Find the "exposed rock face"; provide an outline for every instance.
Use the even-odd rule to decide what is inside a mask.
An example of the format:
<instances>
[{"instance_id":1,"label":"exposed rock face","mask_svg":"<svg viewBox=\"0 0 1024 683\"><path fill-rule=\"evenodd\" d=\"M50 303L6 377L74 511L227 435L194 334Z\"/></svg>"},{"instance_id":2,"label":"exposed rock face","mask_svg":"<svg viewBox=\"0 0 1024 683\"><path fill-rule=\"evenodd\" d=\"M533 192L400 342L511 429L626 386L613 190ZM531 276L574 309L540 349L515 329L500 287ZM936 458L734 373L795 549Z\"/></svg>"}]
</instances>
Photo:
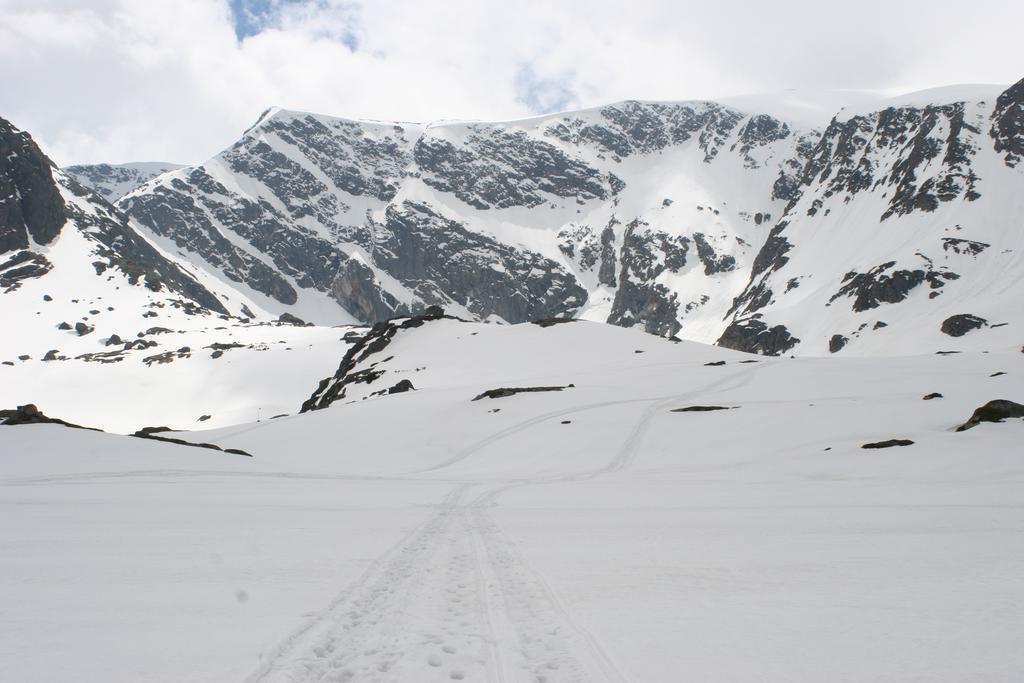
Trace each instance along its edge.
<instances>
[{"instance_id":1,"label":"exposed rock face","mask_svg":"<svg viewBox=\"0 0 1024 683\"><path fill-rule=\"evenodd\" d=\"M28 133L18 130L9 122L0 117L0 254L19 249L28 249L31 240L42 245L49 244L59 233L65 221L64 203L51 175L52 164L39 149Z\"/></svg>"},{"instance_id":2,"label":"exposed rock face","mask_svg":"<svg viewBox=\"0 0 1024 683\"><path fill-rule=\"evenodd\" d=\"M1015 167L1024 157L1024 78L1002 93L999 97L992 115L992 122L990 133L995 151L1002 154L1007 167Z\"/></svg>"},{"instance_id":3,"label":"exposed rock face","mask_svg":"<svg viewBox=\"0 0 1024 683\"><path fill-rule=\"evenodd\" d=\"M800 340L792 336L785 326L779 325L771 327L761 320L756 318L734 321L725 331L718 341L720 346L750 353L760 353L766 355L779 355L793 348Z\"/></svg>"},{"instance_id":4,"label":"exposed rock face","mask_svg":"<svg viewBox=\"0 0 1024 683\"><path fill-rule=\"evenodd\" d=\"M33 245L50 245L63 230L77 230L88 245L79 258L89 260L98 277L108 277L108 271L120 273L130 285L143 286L152 291L180 296L175 305L190 310L227 314L227 310L218 298L178 265L165 257L130 226L126 217L107 202L55 168L27 134L0 118L0 195L7 199L0 199L0 292L16 290L25 279L44 277L54 269L51 261Z\"/></svg>"},{"instance_id":5,"label":"exposed rock face","mask_svg":"<svg viewBox=\"0 0 1024 683\"><path fill-rule=\"evenodd\" d=\"M964 431L978 425L982 422L1000 423L1009 418L1024 418L1024 405L1005 399L995 399L976 409L968 420L958 427L956 431Z\"/></svg>"},{"instance_id":6,"label":"exposed rock face","mask_svg":"<svg viewBox=\"0 0 1024 683\"><path fill-rule=\"evenodd\" d=\"M300 412L323 409L346 397L346 387L352 384L371 384L381 378L385 372L374 367L376 363L372 361L367 363L368 359L382 351L401 330L419 327L428 322L446 317L443 309L436 307L429 307L420 315L402 319L396 319L377 323L348 349L333 377L323 379L310 397L303 404ZM365 362L367 367L359 368Z\"/></svg>"},{"instance_id":7,"label":"exposed rock face","mask_svg":"<svg viewBox=\"0 0 1024 683\"><path fill-rule=\"evenodd\" d=\"M735 321L757 312L768 326L780 310L802 309L793 334L837 339L851 330L868 334L881 328L859 315L884 306L899 306L899 319L889 321L900 330L932 329L951 313L943 301L980 290L979 283L1002 277L991 248L1014 229L1013 210L1000 211L993 221L991 206L1002 206L999 196L982 197L981 169L986 173L984 188L1018 187L1022 179L1013 169L1017 152L1024 144L1023 83L1019 83L998 96L998 101L973 99L893 106L874 112L836 115L812 151L801 172L799 186L788 193L789 201L778 223L771 229L751 267L749 280L729 311ZM836 306L848 297L852 315L815 318L818 307ZM992 163L993 152L1004 153L1006 164ZM855 266L840 273L834 266L845 262ZM815 289L807 293L803 284L812 283ZM843 326L825 322L842 319Z\"/></svg>"},{"instance_id":8,"label":"exposed rock face","mask_svg":"<svg viewBox=\"0 0 1024 683\"><path fill-rule=\"evenodd\" d=\"M326 294L357 319L371 322L441 304L468 316L513 322L574 314L585 307L595 287L609 288L618 303L609 307L609 318L664 334L680 329L680 317L712 314L719 276L741 268L754 247L746 234L783 206L771 189L781 175L794 180L817 135L765 115L753 116L715 103L664 104L629 102L590 112L555 116L523 124L386 125L282 111L267 112L236 144L202 166L174 171L125 196L118 204L150 230L169 239L199 266L289 307L315 292ZM657 224L640 215L616 216L616 208L633 187L620 171L626 158L675 154L686 168L720 166L764 178L758 197L740 196L752 183L719 170L729 188L711 206L659 197ZM668 251L685 251L694 245L694 263L707 277L707 290L685 300L700 303L681 309L672 287L652 280L660 273L681 274L681 264L655 264ZM627 234L627 226L642 224L652 235ZM723 197L736 195L741 208L726 209ZM649 179L635 175L640 193Z\"/></svg>"},{"instance_id":9,"label":"exposed rock face","mask_svg":"<svg viewBox=\"0 0 1024 683\"><path fill-rule=\"evenodd\" d=\"M686 264L690 242L687 238L674 236L665 232L652 230L638 220L626 226L621 254L621 269L619 277L619 285L613 304L609 322L627 327L639 324L648 332L665 336L674 334L682 327L677 321L678 302L676 293L656 281L663 272L678 273Z\"/></svg>"},{"instance_id":10,"label":"exposed rock face","mask_svg":"<svg viewBox=\"0 0 1024 683\"><path fill-rule=\"evenodd\" d=\"M943 321L940 329L943 333L953 337L960 337L975 329L979 329L988 325L988 322L983 318L970 314L957 314L950 317Z\"/></svg>"},{"instance_id":11,"label":"exposed rock face","mask_svg":"<svg viewBox=\"0 0 1024 683\"><path fill-rule=\"evenodd\" d=\"M581 161L571 158L550 143L532 138L523 131L511 131L501 128L470 126L466 141L459 147L441 138L423 137L417 143L413 152L424 183L441 192L450 193L476 209L534 207L546 202L549 195L577 200L604 199L615 189L610 180Z\"/></svg>"},{"instance_id":12,"label":"exposed rock face","mask_svg":"<svg viewBox=\"0 0 1024 683\"><path fill-rule=\"evenodd\" d=\"M894 304L903 301L915 287L927 281L933 290L943 287L946 280L954 280L960 278L957 273L917 269L913 270L890 270L897 264L893 260L876 267L865 273L848 272L843 279L843 285L829 300L828 304L845 295L854 299L852 307L853 311L860 312L876 308L882 303Z\"/></svg>"},{"instance_id":13,"label":"exposed rock face","mask_svg":"<svg viewBox=\"0 0 1024 683\"><path fill-rule=\"evenodd\" d=\"M1024 135L1023 82L991 95L942 95L932 103L913 99L874 111L840 112L819 132L761 112L745 112L714 102L654 103L629 101L597 109L508 123L381 124L286 111L269 111L232 147L200 166L170 172L125 196L118 205L149 229L169 239L199 267L218 274L288 309L328 297L339 303L339 311L368 323L442 304L462 316L511 322L572 314L704 341L764 338L773 342L743 342L746 348L802 351L797 339L819 340L870 335L876 330L865 314L890 306L888 343L911 338L911 329L931 329L977 294L1008 262L1006 236L1019 228L1019 217L1000 203L1019 186ZM756 315L767 331L782 327L787 335L764 335L744 323Z\"/></svg>"},{"instance_id":14,"label":"exposed rock face","mask_svg":"<svg viewBox=\"0 0 1024 683\"><path fill-rule=\"evenodd\" d=\"M147 163L142 163L112 165L108 164L78 165L64 167L62 170L81 184L92 189L112 204L126 194L165 172L182 168L182 165L159 162Z\"/></svg>"},{"instance_id":15,"label":"exposed rock face","mask_svg":"<svg viewBox=\"0 0 1024 683\"><path fill-rule=\"evenodd\" d=\"M830 353L836 353L846 346L849 341L849 339L845 336L837 334L831 337L829 341L829 349Z\"/></svg>"},{"instance_id":16,"label":"exposed rock face","mask_svg":"<svg viewBox=\"0 0 1024 683\"><path fill-rule=\"evenodd\" d=\"M374 250L375 261L416 295L418 302L413 307L414 313L430 305L459 304L475 316L484 319L494 315L513 323L571 314L586 302L587 293L559 263L527 250L513 248L441 215L425 204L405 202L401 206L389 205L383 224L374 227L377 240Z\"/></svg>"}]
</instances>

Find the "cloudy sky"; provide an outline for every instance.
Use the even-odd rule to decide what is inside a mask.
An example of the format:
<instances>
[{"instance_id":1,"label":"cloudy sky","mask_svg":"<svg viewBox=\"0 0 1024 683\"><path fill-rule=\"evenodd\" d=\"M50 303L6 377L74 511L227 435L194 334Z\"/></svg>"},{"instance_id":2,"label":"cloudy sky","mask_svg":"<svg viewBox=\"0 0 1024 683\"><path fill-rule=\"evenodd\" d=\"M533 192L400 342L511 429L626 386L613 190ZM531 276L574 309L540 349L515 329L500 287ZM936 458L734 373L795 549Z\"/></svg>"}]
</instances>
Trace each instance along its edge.
<instances>
[{"instance_id":1,"label":"cloudy sky","mask_svg":"<svg viewBox=\"0 0 1024 683\"><path fill-rule=\"evenodd\" d=\"M199 162L227 146L270 105L352 117L392 120L506 119L633 98L680 100L776 91L867 90L895 93L954 83L1010 83L1024 77L1024 50L1019 46L1024 4L1003 0L843 0L716 0L610 0L505 0L87 0L0 0L0 115L31 132L58 164L142 160Z\"/></svg>"}]
</instances>

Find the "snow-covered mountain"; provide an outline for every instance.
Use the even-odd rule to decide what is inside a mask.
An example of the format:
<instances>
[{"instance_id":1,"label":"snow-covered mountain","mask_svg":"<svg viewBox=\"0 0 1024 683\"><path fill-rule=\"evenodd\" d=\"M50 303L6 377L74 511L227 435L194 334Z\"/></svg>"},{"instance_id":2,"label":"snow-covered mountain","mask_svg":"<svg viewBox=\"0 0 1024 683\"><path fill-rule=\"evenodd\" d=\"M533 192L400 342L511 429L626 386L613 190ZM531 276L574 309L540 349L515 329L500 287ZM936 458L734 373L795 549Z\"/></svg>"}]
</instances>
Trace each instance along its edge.
<instances>
[{"instance_id":1,"label":"snow-covered mountain","mask_svg":"<svg viewBox=\"0 0 1024 683\"><path fill-rule=\"evenodd\" d=\"M2 362L50 361L75 356L87 361L106 364L120 361L126 353L141 353L158 345L153 330L198 329L222 325L233 319L271 320L268 314L250 300L207 273L168 253L134 229L127 217L101 197L55 167L27 134L0 118L0 315L7 331L0 343Z\"/></svg>"},{"instance_id":2,"label":"snow-covered mountain","mask_svg":"<svg viewBox=\"0 0 1024 683\"><path fill-rule=\"evenodd\" d=\"M500 123L397 124L359 121L270 109L236 144L203 164L166 173L124 196L118 206L180 256L238 286L267 309L325 322L373 321L438 305L464 317L513 323L545 317L574 316L765 353L865 353L977 347L1003 323L1024 324L1019 309L994 293L1024 267L1018 247L1022 210L1019 202L1022 84L1009 88L976 86L927 91L861 110L841 110L822 131L782 119L785 108L747 98L744 110L712 102L628 102L596 109ZM983 332L954 339L940 330L953 315L947 330L981 324Z\"/></svg>"},{"instance_id":3,"label":"snow-covered mountain","mask_svg":"<svg viewBox=\"0 0 1024 683\"><path fill-rule=\"evenodd\" d=\"M164 162L138 162L123 164L97 164L75 165L64 167L63 171L83 185L93 189L110 202L114 202L130 191L150 180L166 172L182 168L183 165Z\"/></svg>"}]
</instances>

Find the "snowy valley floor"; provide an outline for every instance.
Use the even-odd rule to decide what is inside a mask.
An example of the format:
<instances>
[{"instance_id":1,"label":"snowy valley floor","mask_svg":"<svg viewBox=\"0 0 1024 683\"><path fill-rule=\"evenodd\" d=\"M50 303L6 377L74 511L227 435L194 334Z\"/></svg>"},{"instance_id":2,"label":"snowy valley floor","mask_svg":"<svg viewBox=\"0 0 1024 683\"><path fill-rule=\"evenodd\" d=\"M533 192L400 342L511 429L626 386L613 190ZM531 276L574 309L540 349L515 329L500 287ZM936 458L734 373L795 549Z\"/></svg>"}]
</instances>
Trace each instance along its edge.
<instances>
[{"instance_id":1,"label":"snowy valley floor","mask_svg":"<svg viewBox=\"0 0 1024 683\"><path fill-rule=\"evenodd\" d=\"M590 323L505 327L440 320L401 333L371 361L384 375L372 385L351 385L347 398L322 411L174 436L247 450L253 458L50 425L0 427L0 679L16 681L445 681L562 682L1020 680L1024 662L1024 420L953 431L975 408L996 397L1024 402L1024 355L1016 348L961 354L887 358L761 358ZM571 385L564 390L471 400L489 388ZM910 446L865 450L861 445L893 438L914 440ZM407 378L417 391L368 397ZM251 354L253 384L263 375L265 354ZM337 368L343 344L326 361L321 378ZM722 406L725 410L672 412L692 406ZM55 387L39 386L41 408ZM252 390L276 401L265 385Z\"/></svg>"}]
</instances>

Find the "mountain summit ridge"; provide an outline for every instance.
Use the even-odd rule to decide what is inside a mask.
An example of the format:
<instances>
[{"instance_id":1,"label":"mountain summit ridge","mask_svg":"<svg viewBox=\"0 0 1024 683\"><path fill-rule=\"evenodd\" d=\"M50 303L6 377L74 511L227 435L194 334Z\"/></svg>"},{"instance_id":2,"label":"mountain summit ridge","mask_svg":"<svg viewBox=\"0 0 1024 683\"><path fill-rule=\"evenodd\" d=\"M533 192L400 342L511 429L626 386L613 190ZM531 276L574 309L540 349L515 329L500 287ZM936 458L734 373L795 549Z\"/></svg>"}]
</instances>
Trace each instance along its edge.
<instances>
[{"instance_id":1,"label":"mountain summit ridge","mask_svg":"<svg viewBox=\"0 0 1024 683\"><path fill-rule=\"evenodd\" d=\"M137 225L200 267L228 280L267 309L325 322L369 322L441 305L464 317L513 323L539 317L576 316L765 353L875 352L883 347L908 352L945 343L939 326L949 315L976 313L998 324L1016 316L977 295L996 260L1000 270L1024 268L1010 244L1022 209L1006 199L1022 181L1014 164L1023 144L1018 84L1006 89L984 85L936 89L842 109L823 129L807 128L773 115L703 100L672 102L629 100L602 107L501 122L447 121L419 124L366 121L269 108L237 143L204 163L172 171L131 190L117 203ZM1008 245L964 254L957 244ZM923 281L934 297L920 302L915 290ZM845 295L859 301L839 315ZM856 296L872 286L882 295Z\"/></svg>"}]
</instances>

